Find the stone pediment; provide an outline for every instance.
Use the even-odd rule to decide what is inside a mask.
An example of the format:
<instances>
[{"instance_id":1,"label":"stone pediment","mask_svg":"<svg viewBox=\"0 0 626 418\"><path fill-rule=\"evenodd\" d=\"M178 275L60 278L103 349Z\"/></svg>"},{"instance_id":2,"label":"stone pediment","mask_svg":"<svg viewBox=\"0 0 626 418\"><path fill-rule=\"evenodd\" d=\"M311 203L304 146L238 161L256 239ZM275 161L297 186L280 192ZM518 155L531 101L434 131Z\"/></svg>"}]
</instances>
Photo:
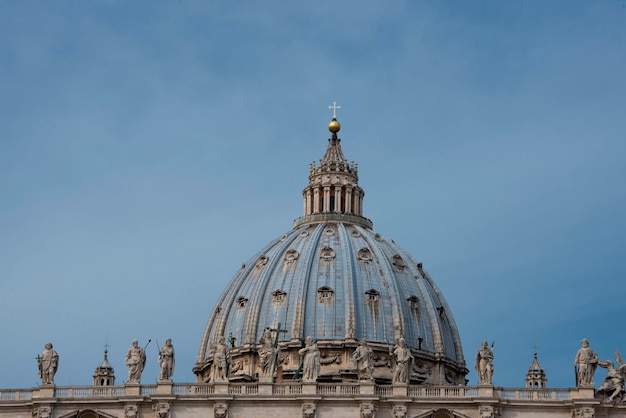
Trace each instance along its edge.
<instances>
[{"instance_id":1,"label":"stone pediment","mask_svg":"<svg viewBox=\"0 0 626 418\"><path fill-rule=\"evenodd\" d=\"M472 418L472 417L449 410L445 409L433 409L429 411L422 413L418 415L411 416L411 418L442 418L446 417L455 418Z\"/></svg>"},{"instance_id":2,"label":"stone pediment","mask_svg":"<svg viewBox=\"0 0 626 418\"><path fill-rule=\"evenodd\" d=\"M95 415L95 418L118 418L117 416L97 410L89 409L83 410L76 410L72 412L60 416L57 418L93 418Z\"/></svg>"}]
</instances>

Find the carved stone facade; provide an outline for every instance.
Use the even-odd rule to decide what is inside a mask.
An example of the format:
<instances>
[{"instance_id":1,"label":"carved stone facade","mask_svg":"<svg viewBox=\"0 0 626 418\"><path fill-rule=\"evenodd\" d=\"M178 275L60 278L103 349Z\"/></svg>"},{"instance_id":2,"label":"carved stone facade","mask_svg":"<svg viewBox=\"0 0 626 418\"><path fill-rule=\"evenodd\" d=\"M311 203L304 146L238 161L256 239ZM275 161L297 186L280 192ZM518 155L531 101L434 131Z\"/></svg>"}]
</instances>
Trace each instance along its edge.
<instances>
[{"instance_id":1,"label":"carved stone facade","mask_svg":"<svg viewBox=\"0 0 626 418\"><path fill-rule=\"evenodd\" d=\"M572 412L572 418L594 418L595 416L595 412L593 408L591 407L577 407L579 408L575 408Z\"/></svg>"}]
</instances>

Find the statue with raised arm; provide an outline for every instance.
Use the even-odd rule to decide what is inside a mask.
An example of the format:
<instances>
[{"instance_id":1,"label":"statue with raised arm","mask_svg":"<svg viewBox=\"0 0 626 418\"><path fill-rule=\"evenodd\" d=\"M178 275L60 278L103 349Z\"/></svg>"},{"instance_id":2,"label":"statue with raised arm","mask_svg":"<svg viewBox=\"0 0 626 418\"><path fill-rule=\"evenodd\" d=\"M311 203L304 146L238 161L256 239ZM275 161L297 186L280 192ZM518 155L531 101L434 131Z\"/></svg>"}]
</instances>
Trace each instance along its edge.
<instances>
[{"instance_id":1,"label":"statue with raised arm","mask_svg":"<svg viewBox=\"0 0 626 418\"><path fill-rule=\"evenodd\" d=\"M613 362L609 361L598 361L598 365L603 368L606 368L608 372L603 382L596 392L597 393L610 393L608 400L610 402L623 400L623 392L625 387L626 375L626 364L623 360L619 352L615 349L616 361L618 365L617 370L614 366Z\"/></svg>"},{"instance_id":2,"label":"statue with raised arm","mask_svg":"<svg viewBox=\"0 0 626 418\"><path fill-rule=\"evenodd\" d=\"M412 370L413 356L406 343L405 338L399 338L397 343L393 350L393 355L395 359L396 366L393 377L393 383L409 383L410 377L410 371Z\"/></svg>"},{"instance_id":3,"label":"statue with raised arm","mask_svg":"<svg viewBox=\"0 0 626 418\"><path fill-rule=\"evenodd\" d=\"M352 358L356 362L358 377L360 381L363 380L373 381L373 376L374 366L372 362L373 351L367 344L364 339L360 341L358 346L354 352Z\"/></svg>"},{"instance_id":4,"label":"statue with raised arm","mask_svg":"<svg viewBox=\"0 0 626 418\"><path fill-rule=\"evenodd\" d=\"M53 344L50 342L45 343L45 348L41 355L37 357L37 361L39 372L39 377L41 380L43 385L54 385L54 377L56 372L58 368L58 363L59 357L57 353L53 348Z\"/></svg>"},{"instance_id":5,"label":"statue with raised arm","mask_svg":"<svg viewBox=\"0 0 626 418\"><path fill-rule=\"evenodd\" d=\"M146 356L144 348L140 347L136 339L132 341L132 344L127 353L125 357L125 365L129 367L128 378L127 383L140 383L141 375L143 371L145 364L146 360Z\"/></svg>"},{"instance_id":6,"label":"statue with raised arm","mask_svg":"<svg viewBox=\"0 0 626 418\"><path fill-rule=\"evenodd\" d=\"M159 364L160 368L159 381L170 381L173 374L174 373L175 359L174 349L171 343L171 339L167 338L165 342L165 345L160 348L159 353Z\"/></svg>"},{"instance_id":7,"label":"statue with raised arm","mask_svg":"<svg viewBox=\"0 0 626 418\"><path fill-rule=\"evenodd\" d=\"M308 336L305 340L305 347L299 350L299 354L304 357L302 361L303 366L302 370L303 374L303 382L316 382L318 376L320 371L320 352L317 346L317 342L312 337Z\"/></svg>"},{"instance_id":8,"label":"statue with raised arm","mask_svg":"<svg viewBox=\"0 0 626 418\"><path fill-rule=\"evenodd\" d=\"M483 341L480 349L478 350L475 361L475 369L477 370L479 379L479 384L486 385L492 384L492 378L494 370L493 359L494 359L493 348L489 348L487 341Z\"/></svg>"},{"instance_id":9,"label":"statue with raised arm","mask_svg":"<svg viewBox=\"0 0 626 418\"><path fill-rule=\"evenodd\" d=\"M577 387L586 386L593 386L593 380L595 371L598 364L598 356L590 347L587 339L583 339L581 342L581 347L578 351L575 358L574 364L576 368Z\"/></svg>"}]
</instances>

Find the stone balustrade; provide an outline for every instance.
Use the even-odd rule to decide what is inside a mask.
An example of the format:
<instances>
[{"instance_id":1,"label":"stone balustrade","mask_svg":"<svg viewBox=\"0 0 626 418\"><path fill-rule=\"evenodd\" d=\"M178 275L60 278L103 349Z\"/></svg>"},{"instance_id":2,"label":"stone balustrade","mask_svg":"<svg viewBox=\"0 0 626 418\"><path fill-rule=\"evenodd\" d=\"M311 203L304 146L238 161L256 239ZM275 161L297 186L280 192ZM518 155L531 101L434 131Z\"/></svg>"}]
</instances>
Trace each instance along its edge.
<instances>
[{"instance_id":1,"label":"stone balustrade","mask_svg":"<svg viewBox=\"0 0 626 418\"><path fill-rule=\"evenodd\" d=\"M372 394L381 398L391 398L395 396L409 397L415 399L456 399L489 398L507 400L558 402L567 401L577 397L572 395L578 389L515 389L509 388L446 386L366 385L371 392L365 391L366 386L355 383L317 383L313 393L324 397L355 396ZM167 388L168 394L174 395L178 398L209 398L217 394L216 386L224 387L221 392L232 396L259 397L271 395L299 395L303 393L303 384L299 383L264 384L260 383L224 383L223 385L203 384L170 384ZM117 399L133 395L128 393L125 386L108 386L104 387L84 386L73 386L69 387L45 387L29 389L0 389L0 403L22 402L40 398L55 398L60 400L83 399ZM159 385L141 385L139 393L144 397L163 394Z\"/></svg>"}]
</instances>

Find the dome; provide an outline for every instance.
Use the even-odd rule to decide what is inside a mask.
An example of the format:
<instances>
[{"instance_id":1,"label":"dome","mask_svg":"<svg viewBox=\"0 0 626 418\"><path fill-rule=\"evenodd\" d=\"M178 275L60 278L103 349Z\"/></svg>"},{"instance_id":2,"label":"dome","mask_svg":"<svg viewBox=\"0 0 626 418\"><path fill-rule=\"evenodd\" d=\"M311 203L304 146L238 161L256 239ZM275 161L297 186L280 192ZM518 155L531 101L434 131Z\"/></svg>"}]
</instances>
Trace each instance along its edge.
<instances>
[{"instance_id":1,"label":"dome","mask_svg":"<svg viewBox=\"0 0 626 418\"><path fill-rule=\"evenodd\" d=\"M356 377L355 363L350 357L361 340L373 349L374 380L380 382L391 381L393 362L392 351L400 339L404 339L414 358L410 381L428 384L464 384L467 372L458 331L450 309L434 281L412 256L393 242L374 231L372 222L362 215L364 191L358 186L357 166L344 158L337 132L332 132L327 151L318 164L312 164L309 173L309 183L303 191L305 215L295 221L293 229L273 240L245 263L221 295L209 319L202 339L194 372L200 381L210 381L213 376L211 369L218 345L227 346L231 366L228 379L257 380L261 374L258 353L269 330L274 337L273 344L280 347L279 366L275 372L275 379L297 378L300 361L298 352L307 336L315 339L320 350L321 362L319 380L350 380Z\"/></svg>"}]
</instances>

